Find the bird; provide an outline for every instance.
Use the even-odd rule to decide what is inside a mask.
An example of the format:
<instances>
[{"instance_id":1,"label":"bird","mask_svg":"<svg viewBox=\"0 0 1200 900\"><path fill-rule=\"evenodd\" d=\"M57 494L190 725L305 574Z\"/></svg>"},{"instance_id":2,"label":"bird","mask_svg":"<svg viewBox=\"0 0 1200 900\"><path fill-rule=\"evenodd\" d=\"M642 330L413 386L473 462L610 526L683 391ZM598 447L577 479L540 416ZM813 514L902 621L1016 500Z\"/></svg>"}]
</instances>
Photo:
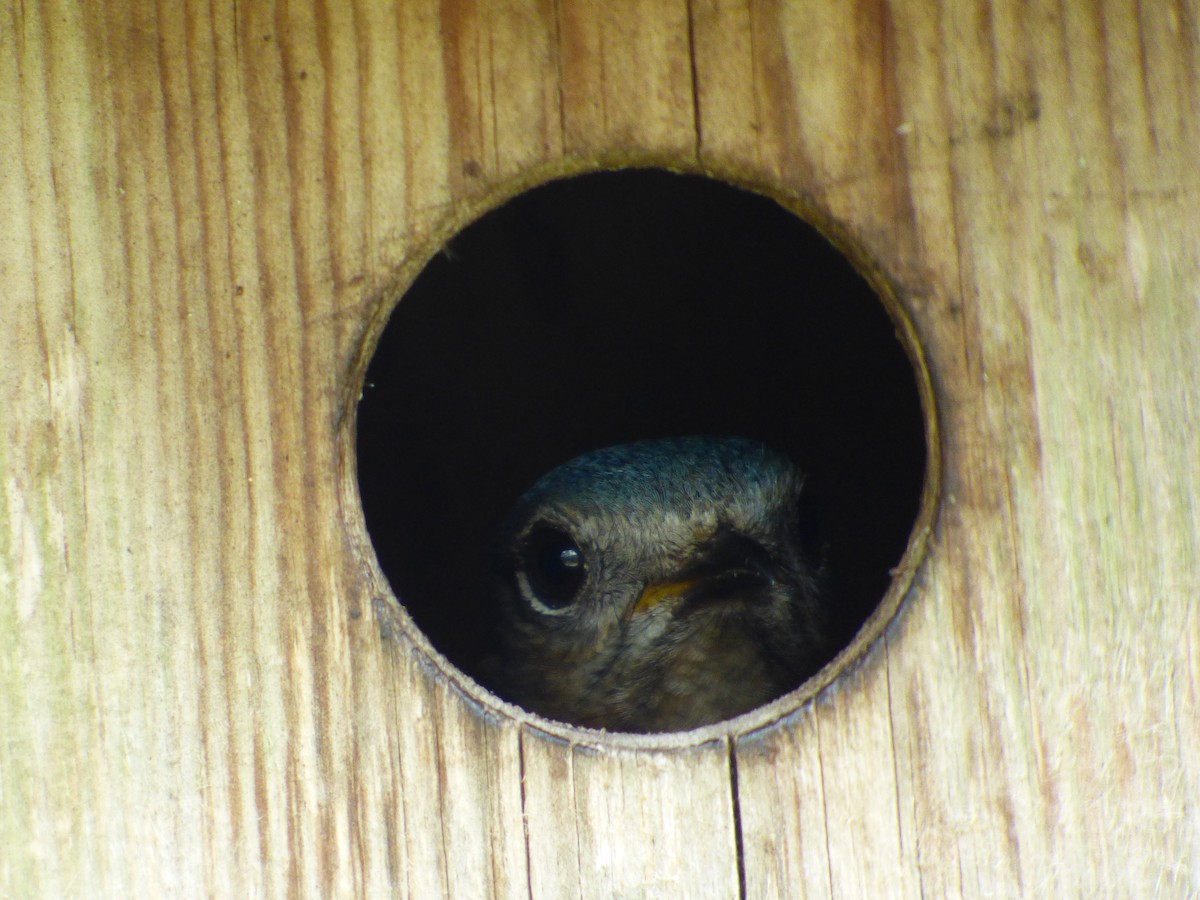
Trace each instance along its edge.
<instances>
[{"instance_id":1,"label":"bird","mask_svg":"<svg viewBox=\"0 0 1200 900\"><path fill-rule=\"evenodd\" d=\"M609 731L652 733L683 731L732 718L795 689L830 657L823 565L805 550L798 505L805 477L788 456L752 439L729 436L692 436L646 440L590 451L551 470L522 495L500 527L494 574L494 599L498 606L497 649L485 667L496 694L546 718Z\"/></svg>"}]
</instances>

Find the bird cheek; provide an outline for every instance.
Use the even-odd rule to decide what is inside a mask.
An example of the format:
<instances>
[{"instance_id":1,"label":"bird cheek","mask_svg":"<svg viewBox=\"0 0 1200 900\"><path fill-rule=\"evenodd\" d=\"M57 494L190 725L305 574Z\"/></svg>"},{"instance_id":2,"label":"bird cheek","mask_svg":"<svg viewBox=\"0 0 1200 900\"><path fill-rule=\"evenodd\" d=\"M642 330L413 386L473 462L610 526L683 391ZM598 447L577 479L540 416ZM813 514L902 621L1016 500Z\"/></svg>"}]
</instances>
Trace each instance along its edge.
<instances>
[{"instance_id":1,"label":"bird cheek","mask_svg":"<svg viewBox=\"0 0 1200 900\"><path fill-rule=\"evenodd\" d=\"M606 591L601 596L598 604L593 611L591 619L594 624L598 640L602 642L614 639L621 629L623 622L620 611L628 606L628 599L613 591Z\"/></svg>"}]
</instances>

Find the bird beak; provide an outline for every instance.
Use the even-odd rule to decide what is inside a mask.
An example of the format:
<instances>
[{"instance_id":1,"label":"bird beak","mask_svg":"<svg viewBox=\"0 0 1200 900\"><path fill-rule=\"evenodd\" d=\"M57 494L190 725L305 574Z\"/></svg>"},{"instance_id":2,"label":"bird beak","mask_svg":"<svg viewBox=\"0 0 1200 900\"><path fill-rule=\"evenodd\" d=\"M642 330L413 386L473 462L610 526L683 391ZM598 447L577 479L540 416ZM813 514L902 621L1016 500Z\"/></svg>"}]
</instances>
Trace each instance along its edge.
<instances>
[{"instance_id":1,"label":"bird beak","mask_svg":"<svg viewBox=\"0 0 1200 900\"><path fill-rule=\"evenodd\" d=\"M644 589L630 612L630 618L635 618L674 598L686 598L702 580L697 578L690 578L681 580L649 585Z\"/></svg>"},{"instance_id":2,"label":"bird beak","mask_svg":"<svg viewBox=\"0 0 1200 900\"><path fill-rule=\"evenodd\" d=\"M703 562L685 569L675 579L646 586L628 614L629 619L637 618L666 603L674 605L728 602L739 599L750 599L764 595L764 589L775 583L780 573L779 564L758 541L738 534L719 534L703 546Z\"/></svg>"},{"instance_id":3,"label":"bird beak","mask_svg":"<svg viewBox=\"0 0 1200 900\"><path fill-rule=\"evenodd\" d=\"M629 618L636 618L667 602L676 601L683 602L705 600L717 601L739 597L744 597L773 583L774 579L768 572L757 566L736 566L716 568L697 573L692 577L649 585L644 589L629 613Z\"/></svg>"}]
</instances>

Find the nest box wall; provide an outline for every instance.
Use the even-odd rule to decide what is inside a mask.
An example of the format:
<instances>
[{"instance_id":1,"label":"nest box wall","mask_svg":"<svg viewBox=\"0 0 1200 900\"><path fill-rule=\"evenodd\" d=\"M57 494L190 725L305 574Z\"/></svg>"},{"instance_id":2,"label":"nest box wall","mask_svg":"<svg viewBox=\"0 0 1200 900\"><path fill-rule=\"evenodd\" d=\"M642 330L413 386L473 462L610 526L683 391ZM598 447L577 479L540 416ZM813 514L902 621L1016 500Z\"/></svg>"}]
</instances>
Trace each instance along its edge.
<instances>
[{"instance_id":1,"label":"nest box wall","mask_svg":"<svg viewBox=\"0 0 1200 900\"><path fill-rule=\"evenodd\" d=\"M85 884L107 895L398 892L418 896L919 894L1197 891L1200 865L1200 552L1200 458L1192 431L1200 388L1200 65L1196 3L653 2L47 3L8 4L0 30L0 240L0 716L0 894L64 896ZM750 185L807 213L886 289L901 328L927 361L936 484L887 608L804 705L771 707L754 724L667 739L601 738L538 722L500 705L445 665L393 602L363 527L354 478L353 416L366 358L397 293L456 228L517 191L558 175L626 164L668 166Z\"/></svg>"}]
</instances>

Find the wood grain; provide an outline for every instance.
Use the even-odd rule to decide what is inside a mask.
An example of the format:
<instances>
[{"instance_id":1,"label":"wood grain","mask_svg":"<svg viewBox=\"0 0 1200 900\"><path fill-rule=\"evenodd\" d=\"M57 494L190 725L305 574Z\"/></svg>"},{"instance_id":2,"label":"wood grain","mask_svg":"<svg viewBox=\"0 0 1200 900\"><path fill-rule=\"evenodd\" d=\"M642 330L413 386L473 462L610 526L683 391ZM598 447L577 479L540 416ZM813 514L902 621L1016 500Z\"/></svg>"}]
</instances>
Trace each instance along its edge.
<instances>
[{"instance_id":1,"label":"wood grain","mask_svg":"<svg viewBox=\"0 0 1200 900\"><path fill-rule=\"evenodd\" d=\"M595 749L526 732L524 744L526 815L533 896L676 896L694 891L713 896L736 896L739 884L728 747L719 740L693 748L647 753L635 750Z\"/></svg>"},{"instance_id":2,"label":"wood grain","mask_svg":"<svg viewBox=\"0 0 1200 900\"><path fill-rule=\"evenodd\" d=\"M1194 0L1089 3L752 0L218 2L13 0L0 8L0 652L0 894L7 896L641 896L1194 895L1200 887L1200 457L1195 436L1200 378L1200 10ZM752 724L671 739L624 739L561 728L500 705L443 663L397 607L370 549L353 484L353 409L364 359L397 291L455 226L526 184L593 165L653 161L755 184L814 214L893 290L926 354L940 428L941 500L928 548L897 617L847 672L794 710L784 703Z\"/></svg>"}]
</instances>

